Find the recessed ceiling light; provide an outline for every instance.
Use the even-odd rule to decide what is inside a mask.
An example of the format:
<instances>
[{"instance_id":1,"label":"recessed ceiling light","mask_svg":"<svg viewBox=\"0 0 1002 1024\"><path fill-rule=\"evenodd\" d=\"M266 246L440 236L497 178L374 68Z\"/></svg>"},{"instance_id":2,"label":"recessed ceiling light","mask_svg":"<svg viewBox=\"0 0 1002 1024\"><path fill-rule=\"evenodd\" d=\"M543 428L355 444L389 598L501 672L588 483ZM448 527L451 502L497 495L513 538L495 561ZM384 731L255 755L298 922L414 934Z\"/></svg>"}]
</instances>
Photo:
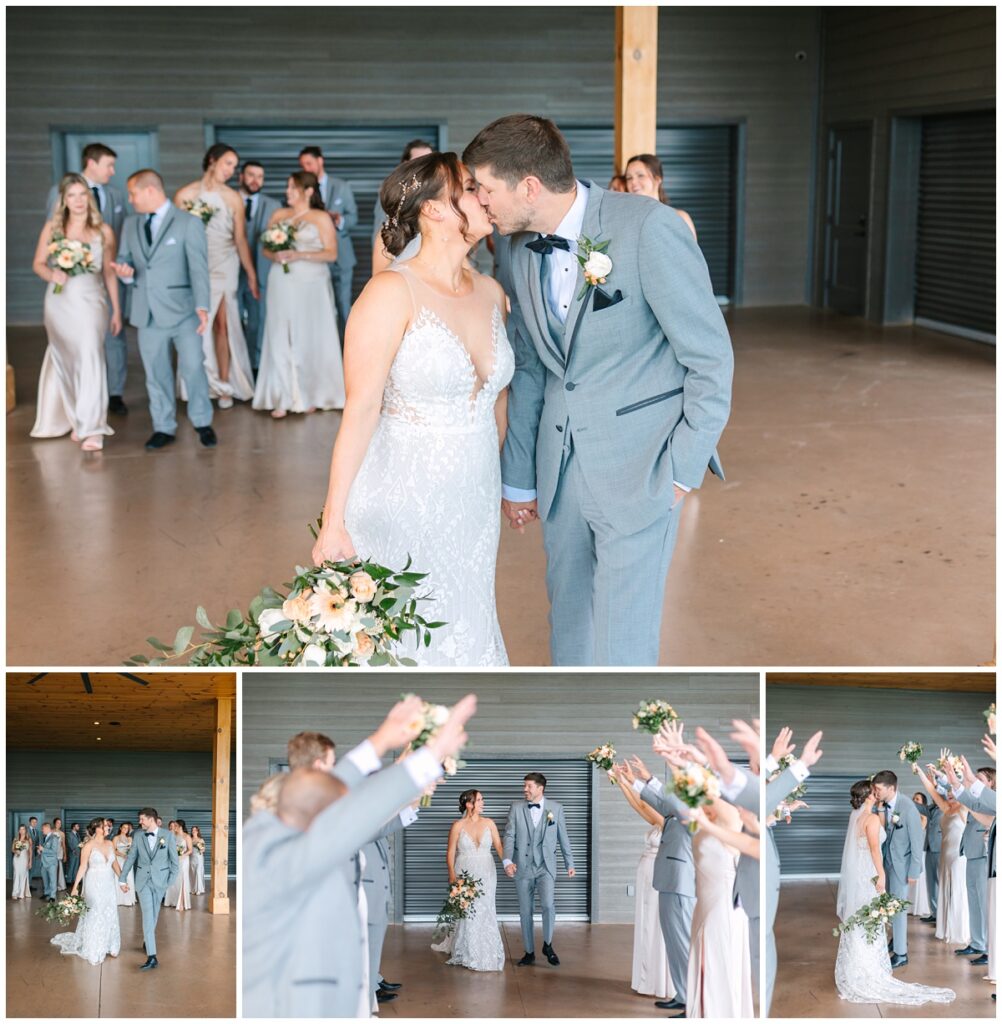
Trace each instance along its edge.
<instances>
[{"instance_id":1,"label":"recessed ceiling light","mask_svg":"<svg viewBox=\"0 0 1002 1024\"><path fill-rule=\"evenodd\" d=\"M100 741L101 739L101 737L96 737L97 741Z\"/></svg>"},{"instance_id":2,"label":"recessed ceiling light","mask_svg":"<svg viewBox=\"0 0 1002 1024\"><path fill-rule=\"evenodd\" d=\"M93 724L97 726L98 725L100 725L100 723L99 721L95 721Z\"/></svg>"}]
</instances>

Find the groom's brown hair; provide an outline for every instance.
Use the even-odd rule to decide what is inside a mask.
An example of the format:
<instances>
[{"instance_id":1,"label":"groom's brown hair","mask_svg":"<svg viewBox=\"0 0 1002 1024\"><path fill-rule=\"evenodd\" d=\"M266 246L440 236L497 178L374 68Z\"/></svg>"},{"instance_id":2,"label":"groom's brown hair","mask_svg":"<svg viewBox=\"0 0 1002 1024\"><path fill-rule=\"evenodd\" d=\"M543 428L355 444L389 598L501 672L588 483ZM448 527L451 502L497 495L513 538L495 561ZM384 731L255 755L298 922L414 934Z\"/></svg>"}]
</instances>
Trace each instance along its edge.
<instances>
[{"instance_id":1,"label":"groom's brown hair","mask_svg":"<svg viewBox=\"0 0 1002 1024\"><path fill-rule=\"evenodd\" d=\"M898 779L895 773L889 770L884 770L875 774L871 781L876 784L897 787L898 783Z\"/></svg>"},{"instance_id":2,"label":"groom's brown hair","mask_svg":"<svg viewBox=\"0 0 1002 1024\"><path fill-rule=\"evenodd\" d=\"M530 772L524 776L524 781L532 781L543 788L545 790L547 781L545 776L539 772Z\"/></svg>"},{"instance_id":3,"label":"groom's brown hair","mask_svg":"<svg viewBox=\"0 0 1002 1024\"><path fill-rule=\"evenodd\" d=\"M149 807L143 807L138 813L140 817L144 817L151 818L155 820L159 818L158 812L154 809Z\"/></svg>"},{"instance_id":4,"label":"groom's brown hair","mask_svg":"<svg viewBox=\"0 0 1002 1024\"><path fill-rule=\"evenodd\" d=\"M496 120L480 131L463 152L463 163L471 167L485 167L512 188L527 176L537 177L549 191L562 194L572 191L576 183L570 151L566 141L554 122L542 117L526 114L511 114Z\"/></svg>"}]
</instances>

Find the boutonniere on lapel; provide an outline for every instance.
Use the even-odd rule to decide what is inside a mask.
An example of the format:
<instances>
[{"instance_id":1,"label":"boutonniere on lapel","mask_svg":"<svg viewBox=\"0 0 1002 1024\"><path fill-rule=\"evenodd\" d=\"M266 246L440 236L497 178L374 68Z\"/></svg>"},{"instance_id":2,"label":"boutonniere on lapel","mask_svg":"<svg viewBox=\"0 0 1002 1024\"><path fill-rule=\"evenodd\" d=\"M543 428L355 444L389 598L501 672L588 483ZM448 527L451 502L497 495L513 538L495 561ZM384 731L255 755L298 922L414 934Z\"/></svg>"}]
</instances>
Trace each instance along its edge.
<instances>
[{"instance_id":1,"label":"boutonniere on lapel","mask_svg":"<svg viewBox=\"0 0 1002 1024\"><path fill-rule=\"evenodd\" d=\"M165 849L166 847L166 841L165 839L161 837L158 844L160 849Z\"/></svg>"},{"instance_id":2,"label":"boutonniere on lapel","mask_svg":"<svg viewBox=\"0 0 1002 1024\"><path fill-rule=\"evenodd\" d=\"M891 817L891 821L894 826L898 827L900 823L900 815L897 813L892 813Z\"/></svg>"},{"instance_id":3,"label":"boutonniere on lapel","mask_svg":"<svg viewBox=\"0 0 1002 1024\"><path fill-rule=\"evenodd\" d=\"M548 812L546 818L548 826L553 825L555 820L552 812Z\"/></svg>"},{"instance_id":4,"label":"boutonniere on lapel","mask_svg":"<svg viewBox=\"0 0 1002 1024\"><path fill-rule=\"evenodd\" d=\"M584 236L578 239L578 247L577 258L582 267L585 283L578 296L579 300L584 297L589 287L595 287L601 284L605 284L609 275L613 269L613 262L606 252L610 244L610 240L596 242Z\"/></svg>"}]
</instances>

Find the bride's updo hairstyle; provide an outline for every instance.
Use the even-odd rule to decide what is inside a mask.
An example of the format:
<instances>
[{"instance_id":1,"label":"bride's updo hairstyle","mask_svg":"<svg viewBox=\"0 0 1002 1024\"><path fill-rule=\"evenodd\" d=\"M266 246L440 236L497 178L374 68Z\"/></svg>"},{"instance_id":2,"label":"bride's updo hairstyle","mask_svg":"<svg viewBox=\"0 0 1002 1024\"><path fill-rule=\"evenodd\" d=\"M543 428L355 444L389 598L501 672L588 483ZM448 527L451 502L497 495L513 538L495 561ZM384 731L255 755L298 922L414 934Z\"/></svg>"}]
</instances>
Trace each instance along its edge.
<instances>
[{"instance_id":1,"label":"bride's updo hairstyle","mask_svg":"<svg viewBox=\"0 0 1002 1024\"><path fill-rule=\"evenodd\" d=\"M319 182L315 174L304 171L298 171L290 175L291 179L301 191L305 192L308 187L313 190L310 196L309 203L309 208L314 209L324 210L325 206L322 198L320 194Z\"/></svg>"},{"instance_id":2,"label":"bride's updo hairstyle","mask_svg":"<svg viewBox=\"0 0 1002 1024\"><path fill-rule=\"evenodd\" d=\"M475 789L469 789L461 793L459 797L459 810L461 815L465 816L466 812L475 805L476 798L480 791Z\"/></svg>"},{"instance_id":3,"label":"bride's updo hairstyle","mask_svg":"<svg viewBox=\"0 0 1002 1024\"><path fill-rule=\"evenodd\" d=\"M381 236L386 253L397 257L419 232L419 217L424 203L429 200L447 200L460 219L460 228L463 235L472 244L473 240L467 235L468 221L458 205L464 190L463 168L454 152L430 154L410 160L398 166L384 181L380 190L380 203L387 216L381 228Z\"/></svg>"},{"instance_id":4,"label":"bride's updo hairstyle","mask_svg":"<svg viewBox=\"0 0 1002 1024\"><path fill-rule=\"evenodd\" d=\"M105 822L104 818L94 818L89 823L86 828L87 835L91 838L99 834L103 836Z\"/></svg>"},{"instance_id":5,"label":"bride's updo hairstyle","mask_svg":"<svg viewBox=\"0 0 1002 1024\"><path fill-rule=\"evenodd\" d=\"M872 784L870 780L859 780L853 784L850 790L850 802L852 809L860 809L872 793Z\"/></svg>"}]
</instances>

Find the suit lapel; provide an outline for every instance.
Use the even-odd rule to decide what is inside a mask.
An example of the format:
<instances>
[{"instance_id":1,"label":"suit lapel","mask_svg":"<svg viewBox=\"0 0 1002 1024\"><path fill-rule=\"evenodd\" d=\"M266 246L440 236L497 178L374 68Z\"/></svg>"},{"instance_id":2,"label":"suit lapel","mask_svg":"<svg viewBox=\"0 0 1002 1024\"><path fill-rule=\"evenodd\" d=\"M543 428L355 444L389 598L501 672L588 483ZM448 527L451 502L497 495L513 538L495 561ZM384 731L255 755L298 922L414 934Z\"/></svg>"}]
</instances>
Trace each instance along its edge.
<instances>
[{"instance_id":1,"label":"suit lapel","mask_svg":"<svg viewBox=\"0 0 1002 1024\"><path fill-rule=\"evenodd\" d=\"M522 267L526 276L530 298L530 306L538 334L545 348L561 370L565 369L565 359L553 341L549 328L541 282L542 256L526 248L524 241L515 242L522 251L516 258L522 261Z\"/></svg>"},{"instance_id":2,"label":"suit lapel","mask_svg":"<svg viewBox=\"0 0 1002 1024\"><path fill-rule=\"evenodd\" d=\"M583 271L580 275L580 283L568 312L564 332L564 349L568 366L574 345L584 316L593 298L593 290L590 286L583 289L584 281ZM582 236L596 242L600 240L602 231L601 214L602 198L605 192L592 181L588 181L589 193L582 226Z\"/></svg>"},{"instance_id":3,"label":"suit lapel","mask_svg":"<svg viewBox=\"0 0 1002 1024\"><path fill-rule=\"evenodd\" d=\"M176 207L172 205L165 215L159 230L154 240L153 245L148 254L151 260L166 238L170 227L174 219L178 212ZM159 839L159 833L157 838Z\"/></svg>"}]
</instances>

